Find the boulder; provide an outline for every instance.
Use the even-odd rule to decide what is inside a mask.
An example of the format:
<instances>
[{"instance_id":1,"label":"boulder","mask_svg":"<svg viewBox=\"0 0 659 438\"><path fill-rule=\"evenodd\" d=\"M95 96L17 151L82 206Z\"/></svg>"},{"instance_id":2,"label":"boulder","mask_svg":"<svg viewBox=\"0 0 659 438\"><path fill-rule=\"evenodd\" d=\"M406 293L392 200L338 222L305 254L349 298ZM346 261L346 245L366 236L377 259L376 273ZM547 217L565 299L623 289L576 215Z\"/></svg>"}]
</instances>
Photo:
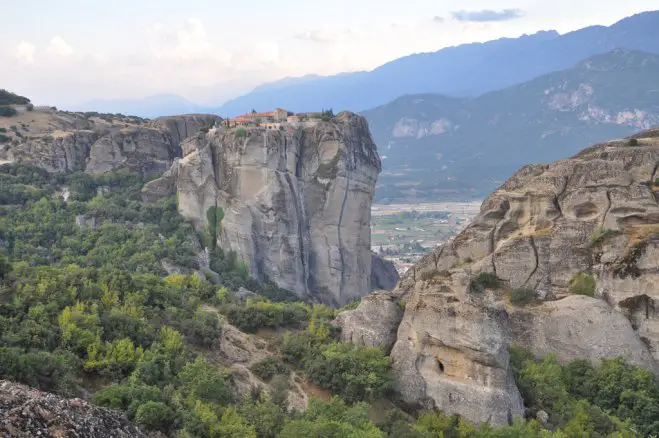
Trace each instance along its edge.
<instances>
[{"instance_id":1,"label":"boulder","mask_svg":"<svg viewBox=\"0 0 659 438\"><path fill-rule=\"evenodd\" d=\"M399 279L399 274L392 262L381 257L376 254L372 254L371 277L371 287L375 290L392 290L396 285Z\"/></svg>"},{"instance_id":2,"label":"boulder","mask_svg":"<svg viewBox=\"0 0 659 438\"><path fill-rule=\"evenodd\" d=\"M376 293L363 297L357 309L341 312L332 323L341 328L341 339L346 342L351 342L361 346L382 348L386 351L390 350L396 340L396 332L403 315L404 302L396 297L384 292Z\"/></svg>"}]
</instances>

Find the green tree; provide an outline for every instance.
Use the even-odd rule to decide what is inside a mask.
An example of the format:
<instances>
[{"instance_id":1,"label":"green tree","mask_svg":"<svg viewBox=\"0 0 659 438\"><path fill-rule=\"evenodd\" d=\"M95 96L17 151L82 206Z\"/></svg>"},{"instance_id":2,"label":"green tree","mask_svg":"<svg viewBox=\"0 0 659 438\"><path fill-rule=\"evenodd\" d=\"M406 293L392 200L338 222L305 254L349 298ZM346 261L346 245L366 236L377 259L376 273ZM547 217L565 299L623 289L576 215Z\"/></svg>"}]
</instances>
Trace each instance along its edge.
<instances>
[{"instance_id":1,"label":"green tree","mask_svg":"<svg viewBox=\"0 0 659 438\"><path fill-rule=\"evenodd\" d=\"M170 407L163 403L159 402L148 401L137 409L134 422L138 425L150 430L157 430L167 434L170 430L174 420L174 413Z\"/></svg>"}]
</instances>

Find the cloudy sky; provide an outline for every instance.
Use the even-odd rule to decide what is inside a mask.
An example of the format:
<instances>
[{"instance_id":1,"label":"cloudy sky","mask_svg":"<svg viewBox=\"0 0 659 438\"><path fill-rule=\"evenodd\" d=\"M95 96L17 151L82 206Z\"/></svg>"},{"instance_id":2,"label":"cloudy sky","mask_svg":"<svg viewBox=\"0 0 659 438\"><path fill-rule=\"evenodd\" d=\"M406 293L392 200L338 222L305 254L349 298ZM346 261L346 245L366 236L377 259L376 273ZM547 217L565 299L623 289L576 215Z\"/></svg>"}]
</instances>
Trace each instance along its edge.
<instances>
[{"instance_id":1,"label":"cloudy sky","mask_svg":"<svg viewBox=\"0 0 659 438\"><path fill-rule=\"evenodd\" d=\"M432 51L455 44L516 36L546 29L555 29L562 33L593 24L609 25L626 16L658 7L656 0L639 0L616 2L597 0L360 0L260 0L238 1L212 0L56 0L2 0L3 24L0 28L0 86L29 96L36 103L66 106L97 98L121 99L161 93L175 93L203 104L217 104L260 83L286 77L371 69L393 59L412 53Z\"/></svg>"}]
</instances>

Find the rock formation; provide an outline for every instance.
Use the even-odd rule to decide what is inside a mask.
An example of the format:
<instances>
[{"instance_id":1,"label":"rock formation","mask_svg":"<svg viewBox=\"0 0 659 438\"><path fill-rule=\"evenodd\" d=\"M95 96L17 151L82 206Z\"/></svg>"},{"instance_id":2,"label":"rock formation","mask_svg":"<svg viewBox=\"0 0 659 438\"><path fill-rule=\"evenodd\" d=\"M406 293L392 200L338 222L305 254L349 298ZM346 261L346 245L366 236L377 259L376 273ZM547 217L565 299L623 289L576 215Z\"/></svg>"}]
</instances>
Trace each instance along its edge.
<instances>
[{"instance_id":1,"label":"rock formation","mask_svg":"<svg viewBox=\"0 0 659 438\"><path fill-rule=\"evenodd\" d=\"M175 158L181 156L180 142L215 123L220 118L210 115L186 115L160 118L153 121L132 117L91 113L73 113L35 110L21 114L11 119L11 123L21 126L21 131L12 132L11 143L0 146L0 161L27 163L41 167L52 172L63 172L83 170L89 173L99 174L123 168L143 172L162 172L169 168Z\"/></svg>"},{"instance_id":2,"label":"rock formation","mask_svg":"<svg viewBox=\"0 0 659 438\"><path fill-rule=\"evenodd\" d=\"M83 437L106 438L136 438L148 436L141 432L129 422L123 413L95 406L81 399L75 399L69 400L22 385L6 381L0 381L0 436L5 437L28 438L39 437Z\"/></svg>"},{"instance_id":3,"label":"rock formation","mask_svg":"<svg viewBox=\"0 0 659 438\"><path fill-rule=\"evenodd\" d=\"M375 254L372 255L371 280L372 288L376 290L392 290L396 285L399 279L399 275L394 265L391 261L382 258Z\"/></svg>"},{"instance_id":4,"label":"rock formation","mask_svg":"<svg viewBox=\"0 0 659 438\"><path fill-rule=\"evenodd\" d=\"M386 351L390 350L396 340L396 330L403 316L403 301L397 299L390 294L376 292L363 298L356 309L343 312L339 314L333 323L341 328L341 335L343 341L369 347L383 347Z\"/></svg>"},{"instance_id":5,"label":"rock formation","mask_svg":"<svg viewBox=\"0 0 659 438\"><path fill-rule=\"evenodd\" d=\"M210 207L221 206L225 215L218 234L218 243L223 249L236 251L239 259L248 265L251 275L262 280L268 279L301 297L340 306L371 291L370 209L377 177L381 169L380 160L365 119L350 113L341 113L330 121L320 121L296 128L288 126L285 130L237 129L215 128L206 135L192 137L182 144L184 154L163 177L146 185L143 193L147 200L177 192L180 212L198 227L207 227L207 213Z\"/></svg>"},{"instance_id":6,"label":"rock formation","mask_svg":"<svg viewBox=\"0 0 659 438\"><path fill-rule=\"evenodd\" d=\"M516 343L541 357L554 353L562 361L585 357L595 363L605 358L621 357L626 361L657 372L659 356L659 202L659 129L591 147L571 158L548 165L533 165L521 169L483 202L480 215L460 234L425 257L401 279L391 296L406 301L406 308L391 355L399 398L412 406L437 408L477 422L506 423L524 412L520 396L510 372L508 348ZM349 324L347 337L352 341L372 332L369 320L363 325ZM530 302L511 301L512 292L528 296ZM392 319L389 326L378 330L396 329ZM378 342L386 348L389 341Z\"/></svg>"}]
</instances>

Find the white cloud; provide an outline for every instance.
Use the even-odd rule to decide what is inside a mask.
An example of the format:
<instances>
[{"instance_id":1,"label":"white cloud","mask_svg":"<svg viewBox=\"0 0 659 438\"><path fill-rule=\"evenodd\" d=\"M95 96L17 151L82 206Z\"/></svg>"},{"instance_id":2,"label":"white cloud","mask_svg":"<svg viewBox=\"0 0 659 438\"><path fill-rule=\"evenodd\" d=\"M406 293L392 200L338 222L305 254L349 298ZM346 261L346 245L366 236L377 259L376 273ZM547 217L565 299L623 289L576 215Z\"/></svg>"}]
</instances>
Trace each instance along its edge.
<instances>
[{"instance_id":1,"label":"white cloud","mask_svg":"<svg viewBox=\"0 0 659 438\"><path fill-rule=\"evenodd\" d=\"M31 64L35 62L34 55L36 51L36 47L33 44L26 41L21 41L15 49L14 54L15 58L24 63Z\"/></svg>"},{"instance_id":2,"label":"white cloud","mask_svg":"<svg viewBox=\"0 0 659 438\"><path fill-rule=\"evenodd\" d=\"M320 29L308 30L304 32L296 34L292 37L299 40L320 43L330 43L343 41L349 39L353 33L348 29L324 29Z\"/></svg>"},{"instance_id":3,"label":"white cloud","mask_svg":"<svg viewBox=\"0 0 659 438\"><path fill-rule=\"evenodd\" d=\"M158 22L147 27L147 36L150 42L150 48L153 56L159 59L173 59L185 61L213 58L212 59L228 63L231 58L231 53L215 45L210 39L203 23L200 19L194 18L188 18L184 23L175 26L173 29L166 29Z\"/></svg>"},{"instance_id":4,"label":"white cloud","mask_svg":"<svg viewBox=\"0 0 659 438\"><path fill-rule=\"evenodd\" d=\"M74 54L75 52L71 46L69 46L61 36L55 36L50 42L47 48L47 52L52 55L60 57L68 57Z\"/></svg>"}]
</instances>

